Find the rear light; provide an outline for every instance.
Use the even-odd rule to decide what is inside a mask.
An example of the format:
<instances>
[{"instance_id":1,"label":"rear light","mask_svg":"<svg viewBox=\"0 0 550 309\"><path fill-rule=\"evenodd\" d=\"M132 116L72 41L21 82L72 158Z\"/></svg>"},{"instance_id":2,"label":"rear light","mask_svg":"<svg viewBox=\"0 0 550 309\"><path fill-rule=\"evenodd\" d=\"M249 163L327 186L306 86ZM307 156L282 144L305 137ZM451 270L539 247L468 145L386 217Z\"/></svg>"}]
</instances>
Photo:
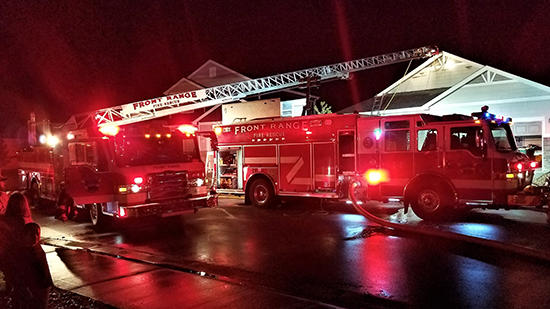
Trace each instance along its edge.
<instances>
[{"instance_id":1,"label":"rear light","mask_svg":"<svg viewBox=\"0 0 550 309\"><path fill-rule=\"evenodd\" d=\"M216 135L220 135L222 132L222 128L220 127L216 127L215 126L214 131Z\"/></svg>"},{"instance_id":2,"label":"rear light","mask_svg":"<svg viewBox=\"0 0 550 309\"><path fill-rule=\"evenodd\" d=\"M139 184L138 185L143 183L143 178L141 177L135 177L133 180L135 184Z\"/></svg>"},{"instance_id":3,"label":"rear light","mask_svg":"<svg viewBox=\"0 0 550 309\"><path fill-rule=\"evenodd\" d=\"M99 128L99 132L107 136L115 136L119 133L120 129L118 126L110 125L106 125L108 126L103 126Z\"/></svg>"},{"instance_id":4,"label":"rear light","mask_svg":"<svg viewBox=\"0 0 550 309\"><path fill-rule=\"evenodd\" d=\"M120 207L119 210L119 217L126 217L127 213L125 208Z\"/></svg>"},{"instance_id":5,"label":"rear light","mask_svg":"<svg viewBox=\"0 0 550 309\"><path fill-rule=\"evenodd\" d=\"M533 168L537 168L538 166L538 162L534 161L530 162L530 167Z\"/></svg>"},{"instance_id":6,"label":"rear light","mask_svg":"<svg viewBox=\"0 0 550 309\"><path fill-rule=\"evenodd\" d=\"M517 163L516 166L515 166L518 171L522 171L523 167L523 164L521 163Z\"/></svg>"},{"instance_id":7,"label":"rear light","mask_svg":"<svg viewBox=\"0 0 550 309\"><path fill-rule=\"evenodd\" d=\"M370 169L365 173L365 178L367 181L369 185L377 185L381 183L382 182L387 182L388 180L388 176L386 171L384 170Z\"/></svg>"}]
</instances>

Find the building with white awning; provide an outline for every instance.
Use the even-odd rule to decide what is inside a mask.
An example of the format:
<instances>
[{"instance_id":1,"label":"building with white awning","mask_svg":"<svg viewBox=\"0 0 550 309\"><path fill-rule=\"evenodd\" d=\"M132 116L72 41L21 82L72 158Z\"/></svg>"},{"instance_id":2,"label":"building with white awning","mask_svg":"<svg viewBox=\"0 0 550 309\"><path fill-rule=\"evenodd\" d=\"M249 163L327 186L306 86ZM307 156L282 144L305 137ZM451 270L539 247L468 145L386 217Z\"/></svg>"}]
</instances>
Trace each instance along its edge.
<instances>
[{"instance_id":1,"label":"building with white awning","mask_svg":"<svg viewBox=\"0 0 550 309\"><path fill-rule=\"evenodd\" d=\"M417 113L426 113L438 115L458 113L469 115L473 112L478 112L483 105L489 106L490 112L499 116L512 117L513 121L512 127L518 143L518 147L523 148L533 145L541 147L542 165L544 170L550 170L550 87L520 77L489 66L477 63L446 52L442 52L436 57L431 58L382 91L373 98L346 108L340 112L357 112L363 114L391 115Z\"/></svg>"}]
</instances>

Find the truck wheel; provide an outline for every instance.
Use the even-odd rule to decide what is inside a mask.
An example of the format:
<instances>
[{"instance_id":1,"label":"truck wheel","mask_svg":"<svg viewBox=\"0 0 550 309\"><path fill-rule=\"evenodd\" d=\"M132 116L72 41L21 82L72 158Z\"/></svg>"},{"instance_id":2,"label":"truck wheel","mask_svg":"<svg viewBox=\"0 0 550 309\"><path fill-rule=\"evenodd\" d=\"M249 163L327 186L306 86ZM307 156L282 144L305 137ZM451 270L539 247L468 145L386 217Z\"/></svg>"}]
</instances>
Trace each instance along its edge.
<instances>
[{"instance_id":1,"label":"truck wheel","mask_svg":"<svg viewBox=\"0 0 550 309\"><path fill-rule=\"evenodd\" d=\"M424 220L431 221L439 221L449 219L451 211L451 202L450 191L440 186L421 185L416 191L411 202L412 209L417 216Z\"/></svg>"},{"instance_id":2,"label":"truck wheel","mask_svg":"<svg viewBox=\"0 0 550 309\"><path fill-rule=\"evenodd\" d=\"M99 203L94 203L96 204L91 204L89 208L89 212L91 221L92 224L95 229L99 229L105 227L107 219L105 215L104 216L101 210L101 204Z\"/></svg>"},{"instance_id":3,"label":"truck wheel","mask_svg":"<svg viewBox=\"0 0 550 309\"><path fill-rule=\"evenodd\" d=\"M267 208L271 207L274 202L275 198L274 194L274 190L271 184L265 179L260 178L253 181L250 188L249 193L249 198L252 204L253 205L260 208Z\"/></svg>"}]
</instances>

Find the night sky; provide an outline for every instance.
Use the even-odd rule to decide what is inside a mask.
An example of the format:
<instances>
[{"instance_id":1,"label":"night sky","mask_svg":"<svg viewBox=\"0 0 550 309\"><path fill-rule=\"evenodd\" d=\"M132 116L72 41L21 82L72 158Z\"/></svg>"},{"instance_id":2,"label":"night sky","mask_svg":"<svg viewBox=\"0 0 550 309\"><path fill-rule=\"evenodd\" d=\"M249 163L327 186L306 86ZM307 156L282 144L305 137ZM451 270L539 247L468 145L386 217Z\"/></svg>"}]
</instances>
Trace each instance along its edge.
<instances>
[{"instance_id":1,"label":"night sky","mask_svg":"<svg viewBox=\"0 0 550 309\"><path fill-rule=\"evenodd\" d=\"M10 136L19 130L33 109L39 116L62 122L72 114L159 96L181 78L191 73L208 59L212 59L241 73L253 78L433 44L450 53L524 77L550 86L550 38L550 1L324 1L320 0L238 1L30 1L8 0L0 3L0 129ZM372 96L402 76L407 63L357 73L351 82L335 82L324 84L317 93L337 110Z\"/></svg>"}]
</instances>

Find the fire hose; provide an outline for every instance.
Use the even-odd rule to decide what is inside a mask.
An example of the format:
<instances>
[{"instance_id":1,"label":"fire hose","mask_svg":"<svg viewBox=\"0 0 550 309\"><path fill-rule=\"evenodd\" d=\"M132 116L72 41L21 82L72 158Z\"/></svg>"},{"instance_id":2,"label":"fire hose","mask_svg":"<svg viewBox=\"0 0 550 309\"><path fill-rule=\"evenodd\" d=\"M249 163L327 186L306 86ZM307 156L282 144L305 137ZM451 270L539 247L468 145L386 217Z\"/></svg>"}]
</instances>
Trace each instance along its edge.
<instances>
[{"instance_id":1,"label":"fire hose","mask_svg":"<svg viewBox=\"0 0 550 309\"><path fill-rule=\"evenodd\" d=\"M423 228L399 223L395 223L378 217L370 212L363 206L367 203L358 203L356 193L356 189L362 184L357 180L351 182L348 192L354 208L357 212L375 223L398 232L404 232L408 234L433 237L445 240L457 241L489 248L508 252L546 262L550 262L550 253L545 252L517 245L505 243L500 241L487 239L439 230L435 228Z\"/></svg>"}]
</instances>

